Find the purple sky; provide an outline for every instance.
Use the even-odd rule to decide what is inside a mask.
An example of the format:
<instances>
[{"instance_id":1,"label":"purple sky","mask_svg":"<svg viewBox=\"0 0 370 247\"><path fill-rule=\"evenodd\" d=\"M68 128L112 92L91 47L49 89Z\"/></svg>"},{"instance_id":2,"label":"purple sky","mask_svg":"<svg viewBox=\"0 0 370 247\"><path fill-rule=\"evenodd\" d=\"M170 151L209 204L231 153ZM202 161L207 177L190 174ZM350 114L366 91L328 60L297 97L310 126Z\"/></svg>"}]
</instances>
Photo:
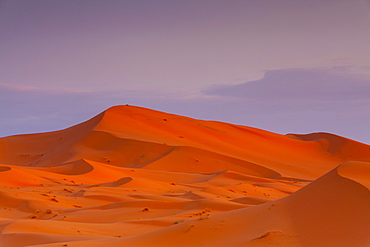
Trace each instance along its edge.
<instances>
[{"instance_id":1,"label":"purple sky","mask_svg":"<svg viewBox=\"0 0 370 247\"><path fill-rule=\"evenodd\" d=\"M65 0L61 1L43 0L0 0L0 137L15 134L47 131L64 128L86 120L113 105L126 103L203 119L218 120L260 128L280 133L304 133L322 131L338 134L370 144L370 4L370 0L317 0L307 1L285 0L188 0L184 1L162 0Z\"/></svg>"}]
</instances>

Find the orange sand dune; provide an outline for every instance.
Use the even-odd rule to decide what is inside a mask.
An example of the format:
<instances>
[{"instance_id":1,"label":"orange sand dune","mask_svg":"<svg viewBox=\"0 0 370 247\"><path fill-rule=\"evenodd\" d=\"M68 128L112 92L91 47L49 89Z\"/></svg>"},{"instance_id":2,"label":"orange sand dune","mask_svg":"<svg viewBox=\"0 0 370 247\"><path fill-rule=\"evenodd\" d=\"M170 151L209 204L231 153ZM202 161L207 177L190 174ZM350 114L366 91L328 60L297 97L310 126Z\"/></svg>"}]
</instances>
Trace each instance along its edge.
<instances>
[{"instance_id":1,"label":"orange sand dune","mask_svg":"<svg viewBox=\"0 0 370 247\"><path fill-rule=\"evenodd\" d=\"M46 133L5 137L0 139L0 246L9 247L31 246L35 247L58 246L256 246L370 246L370 146L331 134L319 133L304 135L289 134L285 136L253 128L211 121L203 121L132 106L116 106L83 123L63 130Z\"/></svg>"}]
</instances>

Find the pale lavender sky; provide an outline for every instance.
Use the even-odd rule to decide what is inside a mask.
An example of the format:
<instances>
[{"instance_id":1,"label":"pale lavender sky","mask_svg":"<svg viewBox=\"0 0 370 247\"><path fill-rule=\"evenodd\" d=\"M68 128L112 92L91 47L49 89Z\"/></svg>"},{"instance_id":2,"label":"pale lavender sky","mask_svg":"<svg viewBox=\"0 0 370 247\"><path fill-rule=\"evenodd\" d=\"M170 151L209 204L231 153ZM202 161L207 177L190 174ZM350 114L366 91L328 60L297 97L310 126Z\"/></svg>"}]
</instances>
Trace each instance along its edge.
<instances>
[{"instance_id":1,"label":"pale lavender sky","mask_svg":"<svg viewBox=\"0 0 370 247\"><path fill-rule=\"evenodd\" d=\"M0 0L0 136L24 133L48 131L68 127L92 117L112 105L128 103L196 118L218 120L260 128L280 133L303 133L326 131L370 143L370 5L370 0L317 0L307 1L285 0L110 0Z\"/></svg>"}]
</instances>

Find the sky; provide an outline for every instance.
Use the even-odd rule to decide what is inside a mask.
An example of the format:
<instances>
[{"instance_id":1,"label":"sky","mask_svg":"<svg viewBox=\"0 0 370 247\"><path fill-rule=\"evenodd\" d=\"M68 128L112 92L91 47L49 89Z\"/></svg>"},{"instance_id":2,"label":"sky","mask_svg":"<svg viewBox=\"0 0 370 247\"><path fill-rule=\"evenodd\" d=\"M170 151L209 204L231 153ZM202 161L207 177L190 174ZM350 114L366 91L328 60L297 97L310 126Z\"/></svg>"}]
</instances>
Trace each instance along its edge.
<instances>
[{"instance_id":1,"label":"sky","mask_svg":"<svg viewBox=\"0 0 370 247\"><path fill-rule=\"evenodd\" d=\"M370 144L370 4L370 0L316 0L308 1L286 0L127 0L0 0L0 136L50 131L65 128L89 119L113 105L130 104L201 119L221 121L259 128L282 134L293 133L329 132Z\"/></svg>"}]
</instances>

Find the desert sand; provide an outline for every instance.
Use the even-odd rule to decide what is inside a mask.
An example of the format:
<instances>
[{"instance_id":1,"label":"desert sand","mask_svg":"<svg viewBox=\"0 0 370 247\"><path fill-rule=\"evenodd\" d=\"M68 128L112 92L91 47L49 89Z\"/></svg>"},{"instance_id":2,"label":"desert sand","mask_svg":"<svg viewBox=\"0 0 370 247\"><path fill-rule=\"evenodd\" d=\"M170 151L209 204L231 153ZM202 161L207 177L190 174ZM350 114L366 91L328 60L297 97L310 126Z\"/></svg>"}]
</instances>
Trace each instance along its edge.
<instances>
[{"instance_id":1,"label":"desert sand","mask_svg":"<svg viewBox=\"0 0 370 247\"><path fill-rule=\"evenodd\" d=\"M283 135L248 127L213 121L203 121L133 106L115 106L87 121L66 129L53 132L12 136L0 138L0 247L53 247L68 246L72 247L169 246L245 246L313 246L317 247L344 246L370 246L370 146L342 137L327 133L316 133L304 135L289 134Z\"/></svg>"}]
</instances>

